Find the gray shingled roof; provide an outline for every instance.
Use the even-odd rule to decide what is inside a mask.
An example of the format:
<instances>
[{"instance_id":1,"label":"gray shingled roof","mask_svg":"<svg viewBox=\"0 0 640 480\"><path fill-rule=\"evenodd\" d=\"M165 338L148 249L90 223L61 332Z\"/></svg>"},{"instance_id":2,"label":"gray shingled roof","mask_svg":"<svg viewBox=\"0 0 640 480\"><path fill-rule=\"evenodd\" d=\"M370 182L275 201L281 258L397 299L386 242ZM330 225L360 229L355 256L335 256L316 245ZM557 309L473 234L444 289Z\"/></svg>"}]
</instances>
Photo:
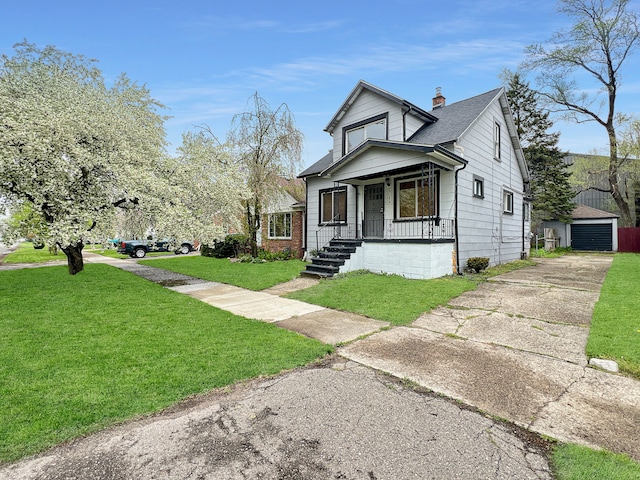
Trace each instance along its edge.
<instances>
[{"instance_id":1,"label":"gray shingled roof","mask_svg":"<svg viewBox=\"0 0 640 480\"><path fill-rule=\"evenodd\" d=\"M600 219L619 218L619 215L601 210L597 209L584 205L576 205L576 206L572 213L572 218L576 220L581 219Z\"/></svg>"},{"instance_id":2,"label":"gray shingled roof","mask_svg":"<svg viewBox=\"0 0 640 480\"><path fill-rule=\"evenodd\" d=\"M333 150L330 150L327 154L318 161L306 169L297 176L301 178L312 175L316 175L320 173L330 166L333 161Z\"/></svg>"},{"instance_id":3,"label":"gray shingled roof","mask_svg":"<svg viewBox=\"0 0 640 480\"><path fill-rule=\"evenodd\" d=\"M496 97L502 93L503 89L499 88L452 104L439 107L427 112L438 119L435 123L429 123L420 128L407 142L428 145L446 144L456 141L465 132ZM303 177L319 174L331 165L333 152L331 150L328 154L302 172L298 177Z\"/></svg>"},{"instance_id":4,"label":"gray shingled roof","mask_svg":"<svg viewBox=\"0 0 640 480\"><path fill-rule=\"evenodd\" d=\"M498 95L502 92L502 87L480 95L448 105L434 109L430 113L438 118L437 122L425 125L414 134L408 141L412 143L416 143L432 145L449 143L458 140L463 133L469 128L478 117Z\"/></svg>"}]
</instances>

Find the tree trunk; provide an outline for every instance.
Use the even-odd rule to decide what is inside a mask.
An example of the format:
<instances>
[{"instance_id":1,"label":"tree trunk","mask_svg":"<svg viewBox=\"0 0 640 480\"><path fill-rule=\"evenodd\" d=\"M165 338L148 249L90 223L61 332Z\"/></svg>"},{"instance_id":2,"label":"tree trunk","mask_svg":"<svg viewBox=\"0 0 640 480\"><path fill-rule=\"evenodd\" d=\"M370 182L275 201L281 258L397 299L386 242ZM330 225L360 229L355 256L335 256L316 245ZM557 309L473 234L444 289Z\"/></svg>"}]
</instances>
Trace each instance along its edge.
<instances>
[{"instance_id":1,"label":"tree trunk","mask_svg":"<svg viewBox=\"0 0 640 480\"><path fill-rule=\"evenodd\" d=\"M83 270L84 266L82 254L83 246L82 240L64 247L60 246L62 250L67 257L69 274L74 275L78 273Z\"/></svg>"},{"instance_id":2,"label":"tree trunk","mask_svg":"<svg viewBox=\"0 0 640 480\"><path fill-rule=\"evenodd\" d=\"M251 255L256 258L258 254L257 233L260 228L260 221L261 207L259 202L255 199L251 205L248 201L246 210L248 233L251 250Z\"/></svg>"},{"instance_id":3,"label":"tree trunk","mask_svg":"<svg viewBox=\"0 0 640 480\"><path fill-rule=\"evenodd\" d=\"M630 208L628 203L620 191L618 173L618 150L617 139L613 127L609 125L608 129L610 150L608 180L612 195L620 211L621 221L621 227L628 227L633 226Z\"/></svg>"}]
</instances>

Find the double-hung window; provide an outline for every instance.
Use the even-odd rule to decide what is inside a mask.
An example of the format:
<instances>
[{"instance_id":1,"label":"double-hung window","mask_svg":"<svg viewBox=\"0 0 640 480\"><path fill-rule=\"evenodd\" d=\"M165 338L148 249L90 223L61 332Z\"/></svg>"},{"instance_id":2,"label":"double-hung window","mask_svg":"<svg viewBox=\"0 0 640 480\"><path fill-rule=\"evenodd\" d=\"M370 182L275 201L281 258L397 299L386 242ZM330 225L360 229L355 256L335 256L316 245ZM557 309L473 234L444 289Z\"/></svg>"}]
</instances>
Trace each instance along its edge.
<instances>
[{"instance_id":1,"label":"double-hung window","mask_svg":"<svg viewBox=\"0 0 640 480\"><path fill-rule=\"evenodd\" d=\"M368 121L354 125L345 129L345 154L351 151L367 139L369 138L382 139L386 139L387 135L386 119L386 115L382 115Z\"/></svg>"},{"instance_id":2,"label":"double-hung window","mask_svg":"<svg viewBox=\"0 0 640 480\"><path fill-rule=\"evenodd\" d=\"M269 215L268 234L269 238L276 239L280 238L283 239L291 239L292 223L292 218L291 213L286 213L275 213Z\"/></svg>"},{"instance_id":3,"label":"double-hung window","mask_svg":"<svg viewBox=\"0 0 640 480\"><path fill-rule=\"evenodd\" d=\"M340 187L342 188L327 190L320 191L320 223L345 223L347 216L346 187Z\"/></svg>"},{"instance_id":4,"label":"double-hung window","mask_svg":"<svg viewBox=\"0 0 640 480\"><path fill-rule=\"evenodd\" d=\"M438 188L437 183L438 175L430 177L422 177L403 179L398 180L396 184L396 217L399 219L420 218L424 217L437 216L438 204Z\"/></svg>"}]
</instances>

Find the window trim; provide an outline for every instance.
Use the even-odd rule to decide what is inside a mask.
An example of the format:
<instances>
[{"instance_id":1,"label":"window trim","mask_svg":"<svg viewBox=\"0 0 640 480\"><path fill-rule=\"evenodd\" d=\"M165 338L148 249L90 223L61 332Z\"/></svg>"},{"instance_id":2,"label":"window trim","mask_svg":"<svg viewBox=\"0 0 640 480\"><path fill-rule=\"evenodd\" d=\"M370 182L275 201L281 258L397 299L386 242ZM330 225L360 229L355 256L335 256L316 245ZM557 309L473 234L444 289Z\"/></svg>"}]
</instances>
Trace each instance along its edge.
<instances>
[{"instance_id":1,"label":"window trim","mask_svg":"<svg viewBox=\"0 0 640 480\"><path fill-rule=\"evenodd\" d=\"M318 226L342 225L347 223L348 209L348 203L347 186L342 186L340 187L328 188L319 190L319 211ZM332 218L336 217L333 210L335 203L334 196L335 192L343 191L345 195L345 205L344 210L345 216L344 220L324 222L323 219L323 195L330 193L332 194Z\"/></svg>"},{"instance_id":2,"label":"window trim","mask_svg":"<svg viewBox=\"0 0 640 480\"><path fill-rule=\"evenodd\" d=\"M484 182L484 178L476 175L473 175L472 186L472 196L476 198L484 199L485 195ZM476 185L480 184L480 193L478 194L476 190Z\"/></svg>"},{"instance_id":3,"label":"window trim","mask_svg":"<svg viewBox=\"0 0 640 480\"><path fill-rule=\"evenodd\" d=\"M513 215L514 213L514 196L513 192L505 189L504 191L503 189L503 213L509 215ZM507 200L510 199L510 201Z\"/></svg>"},{"instance_id":4,"label":"window trim","mask_svg":"<svg viewBox=\"0 0 640 480\"><path fill-rule=\"evenodd\" d=\"M267 235L268 239L281 240L288 240L292 239L292 231L293 223L292 212L276 212L274 213L270 213L268 216ZM271 229L272 225L272 220L274 216L278 216L281 215L285 217L283 224L286 234L287 228L287 216L288 218L288 229L289 235L280 236L276 235L272 235Z\"/></svg>"},{"instance_id":5,"label":"window trim","mask_svg":"<svg viewBox=\"0 0 640 480\"><path fill-rule=\"evenodd\" d=\"M440 198L440 171L436 169L434 173L435 199L435 207L432 215L409 217L401 217L400 214L400 198L399 200L400 190L399 183L411 180L417 181L421 179L422 177L421 173L394 178L394 221L397 222L411 221L427 219L439 218ZM423 178L428 181L428 176Z\"/></svg>"},{"instance_id":6,"label":"window trim","mask_svg":"<svg viewBox=\"0 0 640 480\"><path fill-rule=\"evenodd\" d=\"M500 122L496 120L494 123L494 128L493 151L493 155L495 160L501 161L501 148L502 150L501 143L501 126Z\"/></svg>"},{"instance_id":7,"label":"window trim","mask_svg":"<svg viewBox=\"0 0 640 480\"><path fill-rule=\"evenodd\" d=\"M355 123L346 126L342 128L342 146L343 156L354 150L348 150L348 132L361 128L366 127L367 125L376 123L380 121L380 120L384 120L385 128L385 138L382 139L387 141L389 131L388 112L377 115ZM370 138L365 136L364 141Z\"/></svg>"}]
</instances>

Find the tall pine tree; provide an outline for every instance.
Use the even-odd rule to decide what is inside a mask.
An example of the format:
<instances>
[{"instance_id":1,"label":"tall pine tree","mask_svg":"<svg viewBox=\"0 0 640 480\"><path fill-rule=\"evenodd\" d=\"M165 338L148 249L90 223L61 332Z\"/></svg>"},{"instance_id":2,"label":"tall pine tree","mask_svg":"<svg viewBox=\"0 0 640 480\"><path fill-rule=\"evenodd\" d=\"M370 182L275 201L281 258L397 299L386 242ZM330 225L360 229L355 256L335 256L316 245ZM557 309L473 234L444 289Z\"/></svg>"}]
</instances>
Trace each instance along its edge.
<instances>
[{"instance_id":1,"label":"tall pine tree","mask_svg":"<svg viewBox=\"0 0 640 480\"><path fill-rule=\"evenodd\" d=\"M504 77L508 82L507 93L526 161L530 172L533 209L532 217L534 226L545 220L558 220L571 223L571 215L575 205L573 201L575 194L569 183L570 172L567 171L568 166L564 161L566 153L558 149L559 133L549 133L548 130L553 126L553 122L549 119L549 113L543 111L539 108L537 95L521 77L518 73L506 72Z\"/></svg>"}]
</instances>

